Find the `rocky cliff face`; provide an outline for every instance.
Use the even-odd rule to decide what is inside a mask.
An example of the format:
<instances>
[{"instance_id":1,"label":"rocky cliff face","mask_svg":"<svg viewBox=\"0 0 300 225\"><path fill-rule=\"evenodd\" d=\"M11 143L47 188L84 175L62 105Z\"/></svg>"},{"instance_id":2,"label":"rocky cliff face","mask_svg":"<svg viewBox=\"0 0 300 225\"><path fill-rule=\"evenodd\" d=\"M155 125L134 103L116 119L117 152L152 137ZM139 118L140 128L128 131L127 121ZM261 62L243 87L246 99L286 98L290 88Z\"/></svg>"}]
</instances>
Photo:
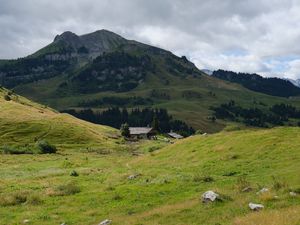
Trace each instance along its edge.
<instances>
[{"instance_id":1,"label":"rocky cliff face","mask_svg":"<svg viewBox=\"0 0 300 225\"><path fill-rule=\"evenodd\" d=\"M119 47L124 44L127 44L129 41L118 35L112 32L105 30L100 30L95 32L79 36L72 32L68 31L56 36L54 40L53 45L61 45L74 57L85 55L89 58L93 59L101 55L105 52L110 52L117 49ZM56 58L61 58L60 56Z\"/></svg>"}]
</instances>

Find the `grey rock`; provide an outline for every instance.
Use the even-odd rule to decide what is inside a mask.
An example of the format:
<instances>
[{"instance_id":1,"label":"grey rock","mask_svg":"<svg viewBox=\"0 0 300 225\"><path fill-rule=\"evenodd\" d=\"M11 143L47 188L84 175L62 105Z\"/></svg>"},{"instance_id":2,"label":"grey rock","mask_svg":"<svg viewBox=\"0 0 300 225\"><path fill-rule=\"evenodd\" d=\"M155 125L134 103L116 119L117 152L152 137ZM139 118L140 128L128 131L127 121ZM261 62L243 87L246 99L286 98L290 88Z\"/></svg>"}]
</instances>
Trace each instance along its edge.
<instances>
[{"instance_id":1,"label":"grey rock","mask_svg":"<svg viewBox=\"0 0 300 225\"><path fill-rule=\"evenodd\" d=\"M112 221L108 219L105 220L99 223L99 225L107 225L111 224Z\"/></svg>"},{"instance_id":2,"label":"grey rock","mask_svg":"<svg viewBox=\"0 0 300 225\"><path fill-rule=\"evenodd\" d=\"M252 188L250 187L244 187L246 188L242 189L242 192L248 192L252 191Z\"/></svg>"},{"instance_id":3,"label":"grey rock","mask_svg":"<svg viewBox=\"0 0 300 225\"><path fill-rule=\"evenodd\" d=\"M258 211L263 209L265 207L261 204L251 203L249 203L249 208L254 211Z\"/></svg>"},{"instance_id":4,"label":"grey rock","mask_svg":"<svg viewBox=\"0 0 300 225\"><path fill-rule=\"evenodd\" d=\"M261 190L256 193L259 194L263 194L261 193L269 192L269 189L267 188L262 188Z\"/></svg>"},{"instance_id":5,"label":"grey rock","mask_svg":"<svg viewBox=\"0 0 300 225\"><path fill-rule=\"evenodd\" d=\"M219 196L219 194L215 193L216 192L210 190L210 191L205 192L202 196L202 201L205 202L214 202Z\"/></svg>"},{"instance_id":6,"label":"grey rock","mask_svg":"<svg viewBox=\"0 0 300 225\"><path fill-rule=\"evenodd\" d=\"M141 175L139 174L134 174L127 177L129 178L127 179L131 180L135 179Z\"/></svg>"},{"instance_id":7,"label":"grey rock","mask_svg":"<svg viewBox=\"0 0 300 225\"><path fill-rule=\"evenodd\" d=\"M297 193L293 192L289 192L290 196L294 197L297 196Z\"/></svg>"}]
</instances>

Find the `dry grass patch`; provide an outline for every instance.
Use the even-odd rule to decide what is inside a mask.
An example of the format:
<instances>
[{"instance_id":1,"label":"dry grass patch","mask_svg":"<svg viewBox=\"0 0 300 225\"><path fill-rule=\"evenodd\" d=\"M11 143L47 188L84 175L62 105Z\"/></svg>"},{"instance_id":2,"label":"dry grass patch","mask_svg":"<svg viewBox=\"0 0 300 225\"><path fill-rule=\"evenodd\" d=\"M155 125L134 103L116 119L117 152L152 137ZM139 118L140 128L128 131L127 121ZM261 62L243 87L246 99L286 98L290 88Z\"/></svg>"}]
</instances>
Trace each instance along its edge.
<instances>
[{"instance_id":1,"label":"dry grass patch","mask_svg":"<svg viewBox=\"0 0 300 225\"><path fill-rule=\"evenodd\" d=\"M243 217L240 217L235 219L233 224L236 225L299 225L300 219L300 206L294 206L296 207L292 207L284 209L268 211L262 211L258 213L250 213Z\"/></svg>"},{"instance_id":2,"label":"dry grass patch","mask_svg":"<svg viewBox=\"0 0 300 225\"><path fill-rule=\"evenodd\" d=\"M41 198L38 194L33 194L28 191L19 191L6 195L4 195L0 196L0 206L6 207L8 206L12 206L24 204L37 205L41 204L43 202Z\"/></svg>"},{"instance_id":3,"label":"dry grass patch","mask_svg":"<svg viewBox=\"0 0 300 225\"><path fill-rule=\"evenodd\" d=\"M46 190L46 194L50 196L67 196L76 194L80 192L81 191L79 186L78 186L73 182L71 182L64 185L60 185L54 188L50 188Z\"/></svg>"}]
</instances>

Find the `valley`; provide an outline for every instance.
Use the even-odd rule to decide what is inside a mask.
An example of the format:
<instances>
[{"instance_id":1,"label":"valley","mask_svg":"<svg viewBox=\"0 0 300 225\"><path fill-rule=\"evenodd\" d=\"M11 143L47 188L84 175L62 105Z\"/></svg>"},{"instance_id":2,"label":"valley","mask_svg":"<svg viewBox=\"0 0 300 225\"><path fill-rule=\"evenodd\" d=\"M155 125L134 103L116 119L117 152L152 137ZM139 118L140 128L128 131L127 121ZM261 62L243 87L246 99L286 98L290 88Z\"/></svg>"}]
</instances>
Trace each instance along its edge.
<instances>
[{"instance_id":1,"label":"valley","mask_svg":"<svg viewBox=\"0 0 300 225\"><path fill-rule=\"evenodd\" d=\"M197 130L209 133L214 133L220 131L226 127L227 121L217 120L212 123L209 118L214 115L211 107L218 106L231 100L244 107L253 108L257 107L265 111L275 104L285 103L300 107L298 96L283 97L273 96L253 91L238 84L207 75L200 70L184 56L178 57L168 51L126 39L105 29L88 34L79 36L70 32L65 32L55 38L54 42L30 56L16 60L7 61L4 65L0 66L2 85L12 89L17 93L30 99L58 110L80 109L89 108L100 111L113 107L117 107L130 109L135 108L160 108L167 109L174 118L184 121ZM111 97L124 102L121 106L113 102L101 103L103 98ZM128 99L133 97L141 98L142 102L131 103ZM268 89L280 92L280 88L271 85ZM299 88L293 87L297 93Z\"/></svg>"},{"instance_id":2,"label":"valley","mask_svg":"<svg viewBox=\"0 0 300 225\"><path fill-rule=\"evenodd\" d=\"M85 225L107 224L120 225L194 224L221 225L299 225L300 185L300 143L300 99L297 94L300 89L285 80L265 80L257 75L244 75L223 71L219 78L202 72L184 56L179 57L168 51L124 38L107 30L102 30L81 36L68 31L55 37L52 43L33 54L18 60L0 60L0 225L38 224ZM118 129L125 124L129 126L157 127L156 134L148 138L131 138ZM179 132L187 131L185 138L179 140L166 136L169 131ZM208 191L218 194L215 200L207 201L202 195ZM249 209L249 203L259 204L259 209L253 210Z\"/></svg>"}]
</instances>

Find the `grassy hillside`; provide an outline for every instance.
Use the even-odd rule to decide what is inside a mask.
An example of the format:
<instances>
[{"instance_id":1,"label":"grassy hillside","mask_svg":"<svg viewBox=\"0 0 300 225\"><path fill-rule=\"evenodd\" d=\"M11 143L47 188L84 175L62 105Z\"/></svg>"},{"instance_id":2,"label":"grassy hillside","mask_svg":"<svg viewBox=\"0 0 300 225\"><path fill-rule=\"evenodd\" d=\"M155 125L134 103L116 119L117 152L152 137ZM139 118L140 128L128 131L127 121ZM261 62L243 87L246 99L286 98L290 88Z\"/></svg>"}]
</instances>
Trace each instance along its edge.
<instances>
[{"instance_id":1,"label":"grassy hillside","mask_svg":"<svg viewBox=\"0 0 300 225\"><path fill-rule=\"evenodd\" d=\"M102 99L111 96L121 98L127 98L135 96L145 98L150 98L154 104L130 106L123 107L157 107L166 108L176 118L184 121L191 125L196 129L200 129L209 133L219 131L225 127L225 122L219 121L212 123L208 118L213 113L209 108L212 106L217 106L230 100L234 100L238 104L244 107L257 107L266 110L273 105L279 103L292 104L300 108L300 102L298 97L284 98L267 95L251 91L238 85L227 82L204 75L196 78L192 77L180 78L165 74L170 83L167 85L163 85L158 77L154 75L148 75L145 82L136 88L127 92L117 93L110 91L96 93L80 94L75 94L71 96L56 96L57 92L52 88L59 85L65 79L63 75L49 80L41 81L31 84L18 86L15 90L20 93L33 99L38 102L42 102L50 106L59 110L70 108L79 109L83 107L77 106L82 102ZM166 94L168 99L158 96L153 96L153 90L157 93ZM107 105L92 106L92 108L101 110L108 107Z\"/></svg>"},{"instance_id":2,"label":"grassy hillside","mask_svg":"<svg viewBox=\"0 0 300 225\"><path fill-rule=\"evenodd\" d=\"M177 57L168 51L125 39L114 33L102 30L87 35L79 36L70 32L66 32L55 38L54 42L32 55L21 59L6 61L6 63L0 63L0 85L13 88L16 92L37 102L48 105L58 110L64 110L73 108L78 109L85 107L89 107L95 110L101 110L117 105L113 102L106 104L96 104L92 102L100 102L104 97L127 98L136 96L148 103L125 104L118 106L127 108L138 107L161 107L169 110L176 119L183 120L195 129L200 129L205 132L212 133L222 130L226 125L225 121L218 120L213 123L209 120L213 112L209 108L233 100L243 107L257 107L266 110L274 104L283 102L300 106L299 97L286 98L276 97L252 91L237 84L232 83L206 75L184 57ZM272 81L268 88L280 90ZM265 83L258 83L261 87ZM269 94L274 92L264 92Z\"/></svg>"},{"instance_id":3,"label":"grassy hillside","mask_svg":"<svg viewBox=\"0 0 300 225\"><path fill-rule=\"evenodd\" d=\"M86 147L91 146L105 148L113 148L117 145L115 143L118 138L118 131L114 129L104 126L96 125L83 121L77 119L67 114L61 114L47 107L40 105L20 96L16 95L5 89L0 89L0 146L6 145L11 146L18 146L33 145L38 139L44 139L56 145L61 149L71 148L74 146L79 146L83 145Z\"/></svg>"},{"instance_id":4,"label":"grassy hillside","mask_svg":"<svg viewBox=\"0 0 300 225\"><path fill-rule=\"evenodd\" d=\"M59 224L63 223L81 225L96 224L105 219L111 219L114 224L204 224L211 225L220 224L225 225L229 224L242 225L246 224L265 225L277 224L284 225L299 225L299 213L300 196L292 197L288 193L293 190L299 193L300 183L299 173L300 159L299 145L300 128L277 128L268 130L248 130L228 132L205 136L195 136L175 143L159 150L164 145L159 142L146 142L141 146L134 144L129 145L139 154L131 155L131 151L117 152L104 155L91 152L85 153L78 151L71 151L64 157L56 155L39 155L33 156L23 155L19 157L4 155L0 158L1 169L0 210L0 224L19 224L26 219L30 220L30 224ZM224 201L210 204L203 204L200 199L201 194L208 190L214 190L221 194ZM251 212L248 208L248 202L262 203L266 208L260 212ZM267 187L271 191L261 195L255 194L263 187ZM241 189L248 186L253 189L249 192L242 192ZM69 176L74 169L80 176ZM135 179L128 179L128 176L138 174Z\"/></svg>"}]
</instances>

